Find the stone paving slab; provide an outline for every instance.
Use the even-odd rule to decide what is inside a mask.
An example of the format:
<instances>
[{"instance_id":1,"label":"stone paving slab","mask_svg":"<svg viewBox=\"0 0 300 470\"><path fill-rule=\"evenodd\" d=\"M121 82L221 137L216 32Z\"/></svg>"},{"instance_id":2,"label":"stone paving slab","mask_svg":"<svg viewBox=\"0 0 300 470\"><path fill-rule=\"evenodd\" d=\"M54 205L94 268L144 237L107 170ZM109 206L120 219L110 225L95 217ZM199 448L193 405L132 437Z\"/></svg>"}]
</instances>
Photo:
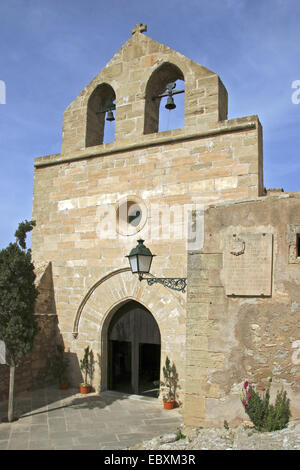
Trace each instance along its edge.
<instances>
[{"instance_id":1,"label":"stone paving slab","mask_svg":"<svg viewBox=\"0 0 300 470\"><path fill-rule=\"evenodd\" d=\"M168 432L175 432L184 421L180 410L164 410L161 403L156 399L113 392L104 392L99 395L95 393L81 396L77 389L59 390L56 385L31 392L26 392L15 398L15 415L19 419L11 423L7 423L7 402L0 402L0 450L110 450L123 449Z\"/></svg>"}]
</instances>

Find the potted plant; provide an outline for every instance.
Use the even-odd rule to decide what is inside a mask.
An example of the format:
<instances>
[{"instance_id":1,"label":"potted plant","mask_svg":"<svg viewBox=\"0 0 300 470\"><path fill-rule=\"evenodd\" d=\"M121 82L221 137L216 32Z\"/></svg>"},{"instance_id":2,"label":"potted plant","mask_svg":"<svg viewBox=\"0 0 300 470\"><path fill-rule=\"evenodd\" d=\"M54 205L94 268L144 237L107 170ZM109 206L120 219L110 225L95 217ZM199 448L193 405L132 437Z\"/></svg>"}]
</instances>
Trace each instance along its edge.
<instances>
[{"instance_id":1,"label":"potted plant","mask_svg":"<svg viewBox=\"0 0 300 470\"><path fill-rule=\"evenodd\" d=\"M171 367L171 364L169 359L167 355L165 365L163 368L163 372L164 380L160 382L163 401L164 407L166 409L173 409L176 402L176 397L177 393L176 393L178 386L178 375L174 362Z\"/></svg>"},{"instance_id":2,"label":"potted plant","mask_svg":"<svg viewBox=\"0 0 300 470\"><path fill-rule=\"evenodd\" d=\"M94 359L92 350L89 349L88 345L84 350L84 355L82 359L80 361L80 368L82 371L84 375L84 382L80 384L80 392L83 394L91 393L90 392L92 388L92 381L94 370ZM89 382L88 380L88 376L90 380Z\"/></svg>"},{"instance_id":3,"label":"potted plant","mask_svg":"<svg viewBox=\"0 0 300 470\"><path fill-rule=\"evenodd\" d=\"M60 389L66 389L70 386L69 385L67 378L67 373L68 361L65 357L64 348L62 345L58 344L57 347L57 352L51 362L51 366L53 374L58 380L59 384Z\"/></svg>"}]
</instances>

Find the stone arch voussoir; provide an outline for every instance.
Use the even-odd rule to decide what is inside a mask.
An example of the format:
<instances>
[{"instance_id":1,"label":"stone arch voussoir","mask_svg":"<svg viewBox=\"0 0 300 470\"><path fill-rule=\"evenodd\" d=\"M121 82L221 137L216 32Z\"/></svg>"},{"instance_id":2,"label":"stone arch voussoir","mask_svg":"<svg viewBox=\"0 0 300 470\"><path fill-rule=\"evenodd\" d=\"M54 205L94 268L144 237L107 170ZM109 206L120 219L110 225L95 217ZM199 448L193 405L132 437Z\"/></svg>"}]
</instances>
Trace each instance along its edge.
<instances>
[{"instance_id":1,"label":"stone arch voussoir","mask_svg":"<svg viewBox=\"0 0 300 470\"><path fill-rule=\"evenodd\" d=\"M131 300L137 301L151 312L159 327L161 338L161 361L163 367L166 355L176 364L182 389L184 388L185 339L185 296L181 293L170 290L158 284L149 287L146 281L139 281L137 276L132 275L130 268L123 268L104 276L89 289L78 309L74 320L73 335L77 344L82 349L85 343L91 345L95 353L100 355L100 376L96 378L99 390L107 388L105 382L107 362L105 349L106 337L110 321L116 311L125 303Z\"/></svg>"},{"instance_id":2,"label":"stone arch voussoir","mask_svg":"<svg viewBox=\"0 0 300 470\"><path fill-rule=\"evenodd\" d=\"M136 276L132 275L130 268L124 268L108 274L95 283L89 290L84 297L76 313L73 325L73 337L77 338L80 334L85 333L89 330L89 341L96 341L105 323L114 310L129 300L135 300L139 302L149 310L154 316L160 328L165 328L170 321L177 326L177 331L179 331L185 322L185 301L181 298L182 294L170 290L160 285L148 286L145 281L140 282Z\"/></svg>"}]
</instances>

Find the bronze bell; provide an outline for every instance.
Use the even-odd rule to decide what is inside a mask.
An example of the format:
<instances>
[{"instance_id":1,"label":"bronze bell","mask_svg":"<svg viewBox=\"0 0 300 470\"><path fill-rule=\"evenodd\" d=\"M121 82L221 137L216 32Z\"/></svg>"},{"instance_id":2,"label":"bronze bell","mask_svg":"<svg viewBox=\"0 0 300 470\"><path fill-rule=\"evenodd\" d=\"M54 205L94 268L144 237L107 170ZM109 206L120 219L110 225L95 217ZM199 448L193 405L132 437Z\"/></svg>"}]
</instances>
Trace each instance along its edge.
<instances>
[{"instance_id":1,"label":"bronze bell","mask_svg":"<svg viewBox=\"0 0 300 470\"><path fill-rule=\"evenodd\" d=\"M106 120L109 121L114 121L115 119L113 113L113 111L112 110L108 110L107 113L107 115Z\"/></svg>"},{"instance_id":2,"label":"bronze bell","mask_svg":"<svg viewBox=\"0 0 300 470\"><path fill-rule=\"evenodd\" d=\"M174 102L174 100L172 96L168 96L166 106L165 104L165 108L171 110L176 108L176 106Z\"/></svg>"}]
</instances>

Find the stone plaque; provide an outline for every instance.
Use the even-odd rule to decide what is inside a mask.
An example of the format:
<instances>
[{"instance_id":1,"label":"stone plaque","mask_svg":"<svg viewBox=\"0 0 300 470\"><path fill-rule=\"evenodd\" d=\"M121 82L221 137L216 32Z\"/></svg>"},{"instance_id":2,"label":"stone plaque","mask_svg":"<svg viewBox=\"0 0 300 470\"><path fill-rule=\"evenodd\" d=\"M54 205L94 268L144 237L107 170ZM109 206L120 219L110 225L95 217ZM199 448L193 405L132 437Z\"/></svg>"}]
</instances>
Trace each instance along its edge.
<instances>
[{"instance_id":1,"label":"stone plaque","mask_svg":"<svg viewBox=\"0 0 300 470\"><path fill-rule=\"evenodd\" d=\"M226 239L224 260L225 276L225 289L226 295L249 296L270 296L272 291L272 262L273 240L273 235L269 233L243 233L239 234L234 234Z\"/></svg>"},{"instance_id":2,"label":"stone plaque","mask_svg":"<svg viewBox=\"0 0 300 470\"><path fill-rule=\"evenodd\" d=\"M0 364L6 364L6 353L5 344L1 339L0 341Z\"/></svg>"}]
</instances>

